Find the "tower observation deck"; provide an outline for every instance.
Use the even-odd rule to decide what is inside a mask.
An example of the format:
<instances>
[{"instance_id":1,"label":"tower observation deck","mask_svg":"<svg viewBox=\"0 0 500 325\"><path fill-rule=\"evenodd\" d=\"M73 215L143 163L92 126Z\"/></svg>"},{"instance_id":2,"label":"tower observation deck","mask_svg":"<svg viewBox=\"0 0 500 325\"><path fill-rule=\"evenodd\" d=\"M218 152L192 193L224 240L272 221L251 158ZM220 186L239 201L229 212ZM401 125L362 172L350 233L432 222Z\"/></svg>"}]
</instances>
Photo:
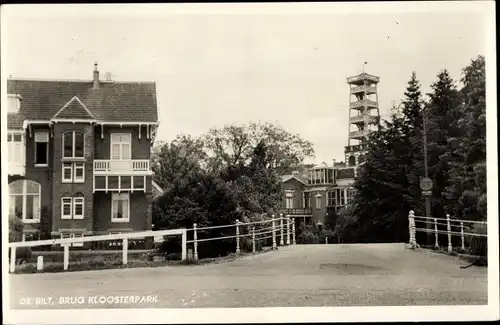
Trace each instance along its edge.
<instances>
[{"instance_id":1,"label":"tower observation deck","mask_svg":"<svg viewBox=\"0 0 500 325\"><path fill-rule=\"evenodd\" d=\"M380 78L363 72L360 74L346 79L350 87L349 104L348 144L345 148L345 159L349 166L356 166L362 162L358 160L364 149L364 142L370 133L377 129L380 116L378 101L378 96L377 87Z\"/></svg>"}]
</instances>

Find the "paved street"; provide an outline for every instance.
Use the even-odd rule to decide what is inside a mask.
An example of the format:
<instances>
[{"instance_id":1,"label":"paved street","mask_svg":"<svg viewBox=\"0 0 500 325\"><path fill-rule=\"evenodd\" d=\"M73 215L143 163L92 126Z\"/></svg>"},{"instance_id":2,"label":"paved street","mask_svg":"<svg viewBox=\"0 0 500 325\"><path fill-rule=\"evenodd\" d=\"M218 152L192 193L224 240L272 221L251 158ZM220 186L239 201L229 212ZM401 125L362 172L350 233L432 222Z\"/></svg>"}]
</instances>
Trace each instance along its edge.
<instances>
[{"instance_id":1,"label":"paved street","mask_svg":"<svg viewBox=\"0 0 500 325\"><path fill-rule=\"evenodd\" d=\"M227 263L192 266L174 266L151 268L75 272L52 274L11 275L11 302L14 308L91 308L116 307L147 308L214 307L344 306L372 305L376 306L399 305L481 304L487 304L487 268L472 267L462 270L458 266L468 264L454 257L423 251L406 250L404 244L378 244L374 245L302 245L282 247L277 251L246 257ZM104 302L109 296L118 296L122 303ZM138 296L139 300L132 304L130 296ZM35 298L46 298L37 300L46 304L37 306ZM26 298L32 298L30 305Z\"/></svg>"}]
</instances>

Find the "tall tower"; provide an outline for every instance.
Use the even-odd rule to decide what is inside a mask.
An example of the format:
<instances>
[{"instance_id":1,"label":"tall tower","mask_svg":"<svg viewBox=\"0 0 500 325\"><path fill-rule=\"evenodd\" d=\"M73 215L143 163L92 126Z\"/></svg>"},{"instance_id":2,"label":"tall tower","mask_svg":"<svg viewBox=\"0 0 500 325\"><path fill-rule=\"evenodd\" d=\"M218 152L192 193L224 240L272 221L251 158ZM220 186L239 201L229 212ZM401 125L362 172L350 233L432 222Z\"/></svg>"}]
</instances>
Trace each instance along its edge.
<instances>
[{"instance_id":1,"label":"tall tower","mask_svg":"<svg viewBox=\"0 0 500 325\"><path fill-rule=\"evenodd\" d=\"M346 79L350 87L349 107L348 146L345 147L345 155L346 163L350 166L356 166L362 162L358 159L364 150L364 142L369 134L377 128L380 116L378 102L377 84L379 83L379 77L368 74L364 72L360 74Z\"/></svg>"}]
</instances>

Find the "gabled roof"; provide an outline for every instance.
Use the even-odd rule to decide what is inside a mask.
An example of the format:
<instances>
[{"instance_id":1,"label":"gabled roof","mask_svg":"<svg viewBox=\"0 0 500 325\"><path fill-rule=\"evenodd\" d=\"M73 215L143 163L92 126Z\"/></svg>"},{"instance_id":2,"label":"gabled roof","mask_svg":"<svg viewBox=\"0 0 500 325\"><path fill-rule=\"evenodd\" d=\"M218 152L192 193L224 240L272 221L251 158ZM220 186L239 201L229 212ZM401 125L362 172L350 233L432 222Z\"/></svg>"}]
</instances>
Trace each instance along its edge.
<instances>
[{"instance_id":1,"label":"gabled roof","mask_svg":"<svg viewBox=\"0 0 500 325\"><path fill-rule=\"evenodd\" d=\"M8 128L20 128L24 120L49 120L76 96L80 101L98 121L121 122L135 122L154 123L158 122L156 95L156 86L154 82L118 82L100 81L100 89L92 89L93 81L85 81L34 80L21 79L7 79L7 94L18 94L22 96L21 107L19 113L8 113Z\"/></svg>"},{"instance_id":2,"label":"gabled roof","mask_svg":"<svg viewBox=\"0 0 500 325\"><path fill-rule=\"evenodd\" d=\"M76 95L71 100L62 107L53 117L54 118L63 119L67 118L68 119L95 119L95 117L82 102Z\"/></svg>"},{"instance_id":3,"label":"gabled roof","mask_svg":"<svg viewBox=\"0 0 500 325\"><path fill-rule=\"evenodd\" d=\"M288 182L289 180L294 179L301 183L304 183L302 184L307 185L307 180L306 180L301 177L297 175L282 175L281 178L282 183Z\"/></svg>"}]
</instances>

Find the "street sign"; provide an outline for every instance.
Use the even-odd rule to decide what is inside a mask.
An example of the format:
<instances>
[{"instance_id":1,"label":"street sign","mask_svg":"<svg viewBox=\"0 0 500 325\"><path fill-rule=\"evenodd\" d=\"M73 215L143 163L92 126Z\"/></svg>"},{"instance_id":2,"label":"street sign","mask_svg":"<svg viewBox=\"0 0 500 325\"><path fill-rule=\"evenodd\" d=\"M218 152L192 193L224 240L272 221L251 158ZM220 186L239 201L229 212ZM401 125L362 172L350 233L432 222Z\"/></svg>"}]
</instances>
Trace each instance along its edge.
<instances>
[{"instance_id":1,"label":"street sign","mask_svg":"<svg viewBox=\"0 0 500 325\"><path fill-rule=\"evenodd\" d=\"M424 191L430 191L432 189L433 185L433 183L431 179L429 178L425 178L425 177L420 180L420 188Z\"/></svg>"},{"instance_id":2,"label":"street sign","mask_svg":"<svg viewBox=\"0 0 500 325\"><path fill-rule=\"evenodd\" d=\"M422 195L425 196L431 196L432 195L432 191L422 191Z\"/></svg>"}]
</instances>

